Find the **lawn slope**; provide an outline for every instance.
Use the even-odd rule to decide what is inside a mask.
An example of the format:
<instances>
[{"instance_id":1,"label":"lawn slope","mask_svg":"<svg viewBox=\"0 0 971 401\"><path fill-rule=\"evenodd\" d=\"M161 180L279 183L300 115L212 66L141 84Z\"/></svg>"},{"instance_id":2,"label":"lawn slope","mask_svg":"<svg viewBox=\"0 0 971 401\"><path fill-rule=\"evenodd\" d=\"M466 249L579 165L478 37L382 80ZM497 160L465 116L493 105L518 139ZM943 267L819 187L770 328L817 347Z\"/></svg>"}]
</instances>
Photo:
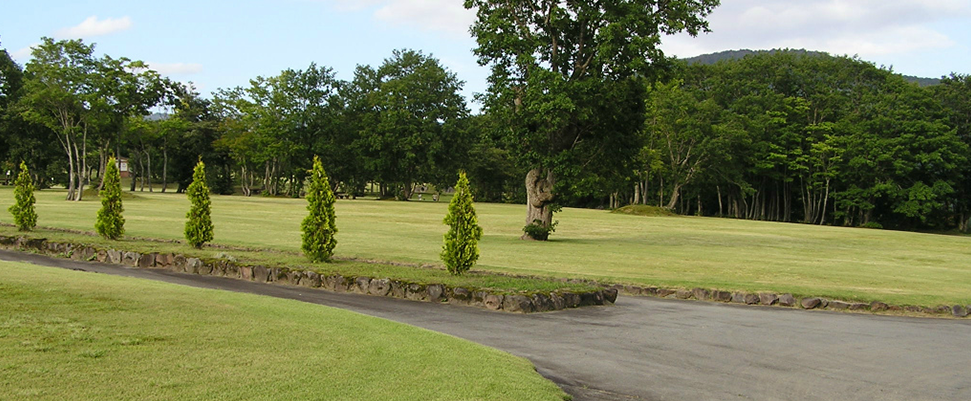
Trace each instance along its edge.
<instances>
[{"instance_id":1,"label":"lawn slope","mask_svg":"<svg viewBox=\"0 0 971 401\"><path fill-rule=\"evenodd\" d=\"M0 399L228 400L325 399L358 400L558 400L566 396L557 386L540 376L526 360L470 342L410 326L317 305L246 294L207 290L128 278L78 272L0 261Z\"/></svg>"}]
</instances>

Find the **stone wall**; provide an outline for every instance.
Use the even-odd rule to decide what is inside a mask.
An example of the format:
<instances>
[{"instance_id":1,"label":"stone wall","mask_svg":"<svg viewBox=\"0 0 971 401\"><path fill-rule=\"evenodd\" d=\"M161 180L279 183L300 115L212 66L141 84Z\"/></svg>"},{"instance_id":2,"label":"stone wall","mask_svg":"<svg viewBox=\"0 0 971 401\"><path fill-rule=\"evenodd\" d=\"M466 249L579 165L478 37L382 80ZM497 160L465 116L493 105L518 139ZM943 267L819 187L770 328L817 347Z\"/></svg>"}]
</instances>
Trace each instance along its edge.
<instances>
[{"instance_id":1,"label":"stone wall","mask_svg":"<svg viewBox=\"0 0 971 401\"><path fill-rule=\"evenodd\" d=\"M904 312L963 318L968 317L971 305L943 305L931 308L927 307L896 305L876 301L869 303L864 303L829 299L818 297L795 298L792 294L779 294L767 292L754 293L734 292L696 288L690 290L684 289L669 289L654 287L643 287L627 285L614 285L607 287L628 295L667 298L688 300L689 299L749 305L775 306L806 309L824 309L842 311L867 311L876 313L893 312Z\"/></svg>"},{"instance_id":2,"label":"stone wall","mask_svg":"<svg viewBox=\"0 0 971 401\"><path fill-rule=\"evenodd\" d=\"M161 269L182 273L225 277L265 283L271 283L377 296L395 297L417 301L444 303L477 307L500 311L526 313L550 311L588 306L614 304L618 293L616 289L610 288L584 293L561 291L527 294L504 294L494 291L472 288L446 286L442 284L427 284L413 283L387 278L361 277L346 277L339 275L322 276L312 271L275 267L243 265L229 258L208 260L169 253L141 253L112 249L102 249L86 245L54 242L35 238L0 236L0 247L4 248L39 252L47 255L70 258L74 260L118 264L134 268Z\"/></svg>"}]
</instances>

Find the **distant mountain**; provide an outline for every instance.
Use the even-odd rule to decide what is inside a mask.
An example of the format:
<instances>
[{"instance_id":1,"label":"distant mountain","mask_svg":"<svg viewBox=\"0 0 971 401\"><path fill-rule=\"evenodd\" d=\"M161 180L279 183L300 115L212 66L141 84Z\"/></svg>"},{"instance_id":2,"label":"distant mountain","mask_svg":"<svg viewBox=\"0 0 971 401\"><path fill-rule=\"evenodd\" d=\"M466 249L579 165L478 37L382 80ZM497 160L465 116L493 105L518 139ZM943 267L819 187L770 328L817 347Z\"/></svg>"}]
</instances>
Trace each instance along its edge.
<instances>
[{"instance_id":1,"label":"distant mountain","mask_svg":"<svg viewBox=\"0 0 971 401\"><path fill-rule=\"evenodd\" d=\"M166 113L161 113L155 112L153 113L148 115L144 117L144 120L149 121L157 121L168 120L171 116L170 114Z\"/></svg>"},{"instance_id":2,"label":"distant mountain","mask_svg":"<svg viewBox=\"0 0 971 401\"><path fill-rule=\"evenodd\" d=\"M783 49L757 50L741 49L739 50L729 50L713 53L706 54L684 59L688 64L699 64L708 65L727 60L737 60L749 55L758 54L774 54L778 52L786 52L796 54L814 56L826 56L830 54L824 52L801 49ZM901 75L905 80L916 83L920 86L930 86L940 84L940 79Z\"/></svg>"},{"instance_id":3,"label":"distant mountain","mask_svg":"<svg viewBox=\"0 0 971 401\"><path fill-rule=\"evenodd\" d=\"M683 59L690 64L699 64L708 65L727 60L735 60L744 58L745 56L759 54L775 54L781 52L803 55L818 56L827 56L828 53L816 51L811 51L803 49L782 49L760 50L738 49L740 50L729 50L713 53L705 54L694 57Z\"/></svg>"}]
</instances>

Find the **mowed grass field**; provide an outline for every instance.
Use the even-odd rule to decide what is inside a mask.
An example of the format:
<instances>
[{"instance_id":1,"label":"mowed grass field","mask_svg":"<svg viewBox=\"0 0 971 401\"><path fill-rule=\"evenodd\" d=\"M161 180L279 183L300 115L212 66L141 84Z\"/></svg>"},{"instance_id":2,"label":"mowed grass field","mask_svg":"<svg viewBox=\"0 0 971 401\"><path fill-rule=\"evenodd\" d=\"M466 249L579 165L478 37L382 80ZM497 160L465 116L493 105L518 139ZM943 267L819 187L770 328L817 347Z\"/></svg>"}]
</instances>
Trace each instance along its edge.
<instances>
[{"instance_id":1,"label":"mowed grass field","mask_svg":"<svg viewBox=\"0 0 971 401\"><path fill-rule=\"evenodd\" d=\"M673 287L786 292L802 295L929 306L971 303L971 237L698 217L649 217L614 214L606 211L566 208L554 218L560 222L550 242L519 241L525 213L524 206L480 203L475 206L484 232L477 269L517 274L594 279L607 282ZM336 256L341 257L438 265L447 202L413 201L339 200L336 205L339 231ZM213 196L214 243L300 252L300 220L306 215L305 200L255 197ZM184 195L137 192L137 198L125 200L127 235L181 240L188 202ZM99 203L95 197L80 203L65 202L62 191L38 191L39 225L92 231ZM13 201L12 190L0 187L0 205L4 210Z\"/></svg>"},{"instance_id":2,"label":"mowed grass field","mask_svg":"<svg viewBox=\"0 0 971 401\"><path fill-rule=\"evenodd\" d=\"M295 301L222 291L214 291L143 280L80 272L0 261L0 400L490 400L562 400L566 396L556 385L540 376L527 360L447 335L350 312Z\"/></svg>"}]
</instances>

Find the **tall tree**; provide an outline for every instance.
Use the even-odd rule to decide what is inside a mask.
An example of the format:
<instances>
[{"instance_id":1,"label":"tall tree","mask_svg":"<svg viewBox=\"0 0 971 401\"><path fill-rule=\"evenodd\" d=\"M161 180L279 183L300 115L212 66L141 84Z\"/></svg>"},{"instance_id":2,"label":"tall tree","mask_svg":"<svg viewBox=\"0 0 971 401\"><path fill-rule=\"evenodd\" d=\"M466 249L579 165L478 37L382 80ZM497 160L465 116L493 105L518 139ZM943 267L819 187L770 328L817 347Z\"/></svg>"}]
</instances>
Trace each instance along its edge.
<instances>
[{"instance_id":1,"label":"tall tree","mask_svg":"<svg viewBox=\"0 0 971 401\"><path fill-rule=\"evenodd\" d=\"M333 254L333 250L336 246L336 237L337 230L335 208L334 210L335 198L330 186L329 181L320 158L314 156L313 167L309 179L306 198L307 198L309 215L302 221L302 248L306 256L313 262L329 262Z\"/></svg>"},{"instance_id":2,"label":"tall tree","mask_svg":"<svg viewBox=\"0 0 971 401\"><path fill-rule=\"evenodd\" d=\"M32 51L33 58L26 67L25 94L21 99L24 117L30 121L44 125L57 133L58 141L67 156L68 166L68 200L81 201L88 169L87 162L89 139L95 140L104 157L110 135L127 116L146 113L147 108L157 103L161 96L161 81L157 73L146 68L144 63L123 58L116 59L106 56L100 59L94 55L94 44L88 45L79 40L67 40L55 41L45 37Z\"/></svg>"},{"instance_id":3,"label":"tall tree","mask_svg":"<svg viewBox=\"0 0 971 401\"><path fill-rule=\"evenodd\" d=\"M711 165L714 157L723 147L720 140L723 129L720 125L719 116L721 109L712 99L699 99L691 92L681 87L681 82L675 81L668 84L659 84L655 90L650 93L648 104L648 117L645 125L652 142L658 145L662 160L666 161L666 174L670 188L670 195L666 207L672 210L676 207L681 196L683 187L698 179L702 172Z\"/></svg>"},{"instance_id":4,"label":"tall tree","mask_svg":"<svg viewBox=\"0 0 971 401\"><path fill-rule=\"evenodd\" d=\"M219 128L223 135L215 146L229 152L239 169L244 194L250 195L257 175L261 174L264 194L297 196L309 168L308 163L313 150L320 150L328 170L343 176L347 166L354 166L356 161L353 153L348 154L349 141L341 141L339 114L343 104L338 95L339 84L331 69L312 64L305 70L286 69L276 76L252 78L249 86L218 91L215 97L215 109L222 119ZM257 172L257 167L262 167L262 172Z\"/></svg>"},{"instance_id":5,"label":"tall tree","mask_svg":"<svg viewBox=\"0 0 971 401\"><path fill-rule=\"evenodd\" d=\"M454 74L442 67L437 59L412 50L398 50L377 69L361 65L355 71L353 109L360 121L357 125L358 137L355 148L360 149L368 169L379 182L390 187L395 197L406 200L410 198L415 184L434 180L440 171L449 167L449 162L461 160L461 148L467 145L457 123L468 114L463 97L459 93L463 84Z\"/></svg>"},{"instance_id":6,"label":"tall tree","mask_svg":"<svg viewBox=\"0 0 971 401\"><path fill-rule=\"evenodd\" d=\"M97 93L97 86L94 81L98 67L94 53L94 45L88 45L79 40L60 41L56 42L49 38L43 38L41 43L32 50L33 59L27 64L25 85L27 93L21 100L24 104L24 115L26 119L46 126L58 133L58 140L68 159L68 190L67 199L72 200L80 200L83 189L83 179L86 168L86 152L88 125L93 119L91 105Z\"/></svg>"},{"instance_id":7,"label":"tall tree","mask_svg":"<svg viewBox=\"0 0 971 401\"><path fill-rule=\"evenodd\" d=\"M466 0L465 7L477 9L477 20L471 29L479 44L475 51L480 64L491 66L489 112L505 114L510 142L518 144L515 150L528 171L525 182L528 196L526 223L551 227L557 177L578 177L593 168L606 172L634 170L630 164L639 149L636 133L643 120L643 87L637 78L654 79L665 67L667 60L659 47L662 35L684 32L694 35L707 29L705 17L719 4L719 0L617 0L590 2L564 2L548 0L503 1L495 0Z\"/></svg>"},{"instance_id":8,"label":"tall tree","mask_svg":"<svg viewBox=\"0 0 971 401\"><path fill-rule=\"evenodd\" d=\"M213 185L213 191L223 194L232 193L231 171L227 168L220 169L217 167L229 165L231 158L226 150L213 146L219 138L219 122L222 118L217 112L213 102L203 98L192 86L187 87L177 87L174 93L174 113L173 118L181 121L181 128L175 131L171 139L168 160L169 170L173 175L173 181L178 184L177 192L184 193L193 180L194 168L201 154L204 162L208 163L207 177Z\"/></svg>"},{"instance_id":9,"label":"tall tree","mask_svg":"<svg viewBox=\"0 0 971 401\"><path fill-rule=\"evenodd\" d=\"M953 74L943 77L939 86L933 88L935 97L941 101L945 114L949 121L950 126L955 130L958 137L965 144L971 147L971 75ZM952 207L956 215L957 227L964 232L968 232L971 221L971 161L960 167L962 178L961 183L957 186Z\"/></svg>"}]
</instances>

